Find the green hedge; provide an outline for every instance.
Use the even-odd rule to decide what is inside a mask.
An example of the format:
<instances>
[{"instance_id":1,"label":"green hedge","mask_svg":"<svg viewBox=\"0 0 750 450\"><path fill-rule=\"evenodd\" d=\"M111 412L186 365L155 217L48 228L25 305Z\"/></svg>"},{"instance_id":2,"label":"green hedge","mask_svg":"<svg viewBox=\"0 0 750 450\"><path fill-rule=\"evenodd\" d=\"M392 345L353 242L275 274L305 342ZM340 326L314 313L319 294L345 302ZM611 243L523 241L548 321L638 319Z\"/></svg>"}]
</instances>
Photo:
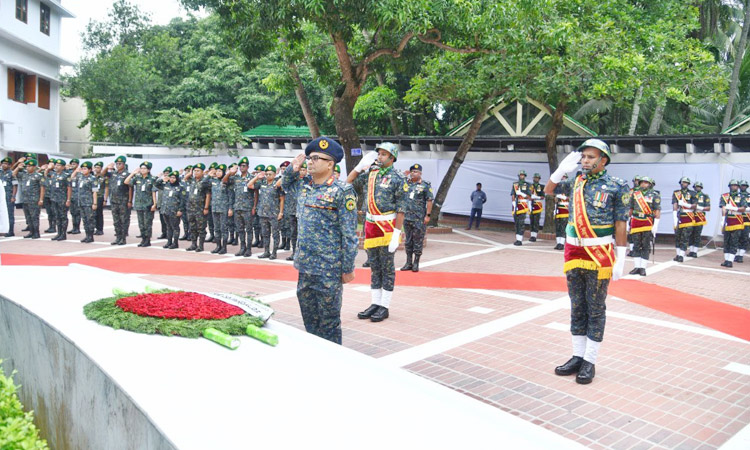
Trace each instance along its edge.
<instances>
[{"instance_id":1,"label":"green hedge","mask_svg":"<svg viewBox=\"0 0 750 450\"><path fill-rule=\"evenodd\" d=\"M13 382L13 373L7 378L2 369L2 360L0 360L0 450L15 450L48 449L47 442L39 437L39 432L33 421L33 411L23 412L23 406L19 400L16 391L18 387Z\"/></svg>"}]
</instances>

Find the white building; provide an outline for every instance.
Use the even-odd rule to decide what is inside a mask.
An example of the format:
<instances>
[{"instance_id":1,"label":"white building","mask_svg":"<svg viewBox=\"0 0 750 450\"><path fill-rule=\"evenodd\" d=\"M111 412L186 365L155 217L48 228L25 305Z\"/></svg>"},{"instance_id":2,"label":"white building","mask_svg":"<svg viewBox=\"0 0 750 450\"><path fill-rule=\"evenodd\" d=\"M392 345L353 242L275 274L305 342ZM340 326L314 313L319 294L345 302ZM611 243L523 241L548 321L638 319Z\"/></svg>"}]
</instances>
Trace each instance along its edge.
<instances>
[{"instance_id":1,"label":"white building","mask_svg":"<svg viewBox=\"0 0 750 450\"><path fill-rule=\"evenodd\" d=\"M60 0L1 0L0 5L0 87L0 153L19 152L44 153L58 153L60 137L60 84L59 75L61 65L73 65L60 56L61 19L75 16L60 4Z\"/></svg>"}]
</instances>

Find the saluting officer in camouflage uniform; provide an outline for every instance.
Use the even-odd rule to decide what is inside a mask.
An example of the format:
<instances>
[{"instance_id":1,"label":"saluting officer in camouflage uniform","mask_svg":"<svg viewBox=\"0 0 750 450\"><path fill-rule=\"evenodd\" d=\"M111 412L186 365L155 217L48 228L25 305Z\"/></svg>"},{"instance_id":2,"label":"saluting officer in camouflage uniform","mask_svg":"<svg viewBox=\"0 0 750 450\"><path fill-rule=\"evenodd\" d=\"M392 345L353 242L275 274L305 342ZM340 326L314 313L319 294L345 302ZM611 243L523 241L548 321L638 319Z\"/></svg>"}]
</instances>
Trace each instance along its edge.
<instances>
[{"instance_id":1,"label":"saluting officer in camouflage uniform","mask_svg":"<svg viewBox=\"0 0 750 450\"><path fill-rule=\"evenodd\" d=\"M693 184L696 198L695 226L691 228L691 234L689 240L689 252L687 256L696 258L698 257L697 253L698 249L701 245L701 239L703 227L706 223L706 213L710 211L711 207L710 198L707 194L703 192L703 184L697 181Z\"/></svg>"},{"instance_id":2,"label":"saluting officer in camouflage uniform","mask_svg":"<svg viewBox=\"0 0 750 450\"><path fill-rule=\"evenodd\" d=\"M73 203L78 204L83 221L85 236L80 242L85 243L89 243L94 242L95 222L95 212L98 207L97 199L99 195L99 182L95 176L91 172L93 166L90 161L86 161L75 169L71 177L76 181L77 189L73 195L76 196Z\"/></svg>"},{"instance_id":3,"label":"saluting officer in camouflage uniform","mask_svg":"<svg viewBox=\"0 0 750 450\"><path fill-rule=\"evenodd\" d=\"M188 193L187 204L187 210L190 222L189 225L192 244L185 251L203 252L206 239L206 227L207 217L210 213L211 195L211 187L210 180L204 176L205 165L201 162L193 166L192 173L186 175L185 178L187 184L186 188Z\"/></svg>"},{"instance_id":4,"label":"saluting officer in camouflage uniform","mask_svg":"<svg viewBox=\"0 0 750 450\"><path fill-rule=\"evenodd\" d=\"M73 235L82 233L80 231L81 215L82 213L81 208L77 201L79 184L77 180L72 175L78 169L80 163L78 159L72 159L64 172L69 175L69 185L72 190L70 212L71 215L72 229L67 232Z\"/></svg>"},{"instance_id":5,"label":"saluting officer in camouflage uniform","mask_svg":"<svg viewBox=\"0 0 750 450\"><path fill-rule=\"evenodd\" d=\"M284 190L285 197L285 201L279 226L280 227L281 243L279 248L285 250L289 250L291 242L291 231L290 216L289 212L291 208L289 198L286 198L286 193ZM283 174L290 165L290 161L285 161L280 164L277 176L276 177L276 186L283 189L282 184Z\"/></svg>"},{"instance_id":6,"label":"saluting officer in camouflage uniform","mask_svg":"<svg viewBox=\"0 0 750 450\"><path fill-rule=\"evenodd\" d=\"M333 175L335 180L338 181L340 177L341 172L341 168L339 164L337 164L334 166L334 170Z\"/></svg>"},{"instance_id":7,"label":"saluting officer in camouflage uniform","mask_svg":"<svg viewBox=\"0 0 750 450\"><path fill-rule=\"evenodd\" d=\"M565 270L571 305L571 329L573 349L573 357L564 364L555 368L555 373L562 376L576 374L576 382L580 384L590 384L595 374L595 364L604 330L606 318L606 307L605 302L610 278L617 281L622 275L627 247L627 221L630 202L629 187L625 181L608 175L605 168L611 159L610 146L598 139L589 139L562 161L545 188L545 193L551 196L562 179L562 175L576 169L580 160L583 173L573 181L562 183L564 192L572 199L569 222L566 232Z\"/></svg>"},{"instance_id":8,"label":"saluting officer in camouflage uniform","mask_svg":"<svg viewBox=\"0 0 750 450\"><path fill-rule=\"evenodd\" d=\"M126 245L126 240L127 229L126 227L128 215L130 214L128 206L130 199L130 189L125 180L129 174L125 169L125 165L127 160L126 156L118 156L113 164L112 162L104 168L101 175L107 179L110 198L109 199L114 225L116 239L110 244L115 245Z\"/></svg>"},{"instance_id":9,"label":"saluting officer in camouflage uniform","mask_svg":"<svg viewBox=\"0 0 750 450\"><path fill-rule=\"evenodd\" d=\"M747 201L739 190L739 180L733 179L729 181L730 192L722 194L719 205L722 210L722 214L725 218L723 231L724 249L724 260L720 266L732 268L734 260L738 251L740 236L744 228L743 214L746 210L747 206Z\"/></svg>"},{"instance_id":10,"label":"saluting officer in camouflage uniform","mask_svg":"<svg viewBox=\"0 0 750 450\"><path fill-rule=\"evenodd\" d=\"M49 183L51 207L54 212L54 216L57 220L56 227L58 234L50 240L56 241L67 240L68 210L71 202L69 188L68 176L64 171L65 167L65 163L61 158L54 161L54 173L49 175L52 164L48 164L44 174L49 176Z\"/></svg>"},{"instance_id":11,"label":"saluting officer in camouflage uniform","mask_svg":"<svg viewBox=\"0 0 750 450\"><path fill-rule=\"evenodd\" d=\"M162 198L162 191L157 189L157 209L159 212L159 217L161 228L161 233L157 239L166 239L167 235L167 227L166 218L161 210ZM161 177L163 178L156 177L156 183L158 180L166 177L168 179L170 174L173 170L171 166L167 166L162 172Z\"/></svg>"},{"instance_id":12,"label":"saluting officer in camouflage uniform","mask_svg":"<svg viewBox=\"0 0 750 450\"><path fill-rule=\"evenodd\" d=\"M17 165L13 172L20 185L23 185L24 195L23 209L26 221L29 227L29 233L23 238L40 239L40 207L44 204L45 184L45 176L39 171L37 171L37 161L34 159L21 158L22 164Z\"/></svg>"},{"instance_id":13,"label":"saluting officer in camouflage uniform","mask_svg":"<svg viewBox=\"0 0 750 450\"><path fill-rule=\"evenodd\" d=\"M632 192L630 207L630 233L634 244L633 253L635 267L629 274L634 275L646 276L646 268L651 250L651 245L656 235L660 218L661 202L660 194L653 189L653 178L645 176L640 178L640 185Z\"/></svg>"},{"instance_id":14,"label":"saluting officer in camouflage uniform","mask_svg":"<svg viewBox=\"0 0 750 450\"><path fill-rule=\"evenodd\" d=\"M562 187L564 184L560 184L554 189L555 197L555 224L556 244L554 248L556 250L564 250L565 240L565 231L569 216L569 197L563 193ZM563 183L568 179L567 174L563 174L562 179Z\"/></svg>"},{"instance_id":15,"label":"saluting officer in camouflage uniform","mask_svg":"<svg viewBox=\"0 0 750 450\"><path fill-rule=\"evenodd\" d=\"M18 187L18 180L13 176L13 172L11 169L12 159L6 156L0 163L0 185L2 185L5 197L8 212L9 228L5 236L10 237L14 236L14 220L15 200Z\"/></svg>"},{"instance_id":16,"label":"saluting officer in camouflage uniform","mask_svg":"<svg viewBox=\"0 0 750 450\"><path fill-rule=\"evenodd\" d=\"M404 221L405 243L405 249L407 257L406 264L399 270L418 272L426 230L426 226L429 221L434 198L430 182L422 180L422 165L415 164L410 167L410 174L407 180L408 192L406 192L406 205Z\"/></svg>"},{"instance_id":17,"label":"saluting officer in camouflage uniform","mask_svg":"<svg viewBox=\"0 0 750 450\"><path fill-rule=\"evenodd\" d=\"M168 249L174 249L178 248L180 218L184 215L187 202L187 192L184 185L179 179L179 174L176 170L168 174L164 173L161 178L156 180L155 186L161 192L161 199L160 214L165 218L167 229L166 227L167 243L162 247Z\"/></svg>"},{"instance_id":18,"label":"saluting officer in camouflage uniform","mask_svg":"<svg viewBox=\"0 0 750 450\"><path fill-rule=\"evenodd\" d=\"M744 263L743 258L748 248L750 241L750 214L746 211L743 217L743 225L744 227L740 234L740 236L737 253L735 257L734 262ZM740 193L747 204L750 204L750 192L748 192L748 180L739 180L740 188Z\"/></svg>"},{"instance_id":19,"label":"saluting officer in camouflage uniform","mask_svg":"<svg viewBox=\"0 0 750 450\"><path fill-rule=\"evenodd\" d=\"M215 242L216 246L210 253L225 254L227 251L226 246L228 243L227 226L229 206L229 191L226 183L223 179L226 171L226 164L217 164L216 168L209 170L208 174L209 182L211 186L211 213L213 217Z\"/></svg>"},{"instance_id":20,"label":"saluting officer in camouflage uniform","mask_svg":"<svg viewBox=\"0 0 750 450\"><path fill-rule=\"evenodd\" d=\"M271 260L277 259L277 252L280 242L279 222L283 216L283 211L285 200L282 189L276 185L275 179L276 173L276 168L272 165L267 165L265 172L259 173L247 184L249 188L258 190L258 205L256 210L257 214L260 218L262 229L262 238L265 251L257 258L268 258ZM272 251L268 251L271 249L271 235L273 235L273 244Z\"/></svg>"},{"instance_id":21,"label":"saluting officer in camouflage uniform","mask_svg":"<svg viewBox=\"0 0 750 450\"><path fill-rule=\"evenodd\" d=\"M291 165L286 169L282 181L282 185L285 195L285 211L289 218L290 234L289 239L291 243L292 253L285 259L293 262L297 247L298 233L297 202L303 181L307 175L307 163L301 162L298 169L294 169ZM286 176L289 171L298 175L296 176Z\"/></svg>"},{"instance_id":22,"label":"saluting officer in camouflage uniform","mask_svg":"<svg viewBox=\"0 0 750 450\"><path fill-rule=\"evenodd\" d=\"M236 233L236 222L232 210L235 200L235 191L226 181L227 189L228 208L227 219L228 245L236 246L238 243L238 236ZM238 167L238 163L233 163L226 167L225 175L230 171Z\"/></svg>"},{"instance_id":23,"label":"saluting officer in camouflage uniform","mask_svg":"<svg viewBox=\"0 0 750 450\"><path fill-rule=\"evenodd\" d=\"M107 191L107 180L101 175L102 173L103 164L100 160L93 165L93 174L96 180L97 188L97 207L95 211L95 230L94 235L97 236L103 235L103 228L104 224L103 219L104 204L108 194Z\"/></svg>"},{"instance_id":24,"label":"saluting officer in camouflage uniform","mask_svg":"<svg viewBox=\"0 0 750 450\"><path fill-rule=\"evenodd\" d=\"M695 225L693 213L697 204L697 199L694 191L689 189L690 181L689 177L682 177L680 180L681 189L674 191L672 196L673 216L675 235L676 256L673 260L677 262L683 262L692 230L690 229Z\"/></svg>"},{"instance_id":25,"label":"saluting officer in camouflage uniform","mask_svg":"<svg viewBox=\"0 0 750 450\"><path fill-rule=\"evenodd\" d=\"M386 141L376 146L376 151L365 154L357 166L348 175L347 182L362 187L368 207L364 229L365 240L364 247L367 251L371 266L371 305L358 314L358 318L379 322L389 317L389 309L394 289L395 275L394 254L398 247L405 216L407 184L401 172L394 169L393 164L398 158L398 145ZM376 167L372 165L377 161Z\"/></svg>"},{"instance_id":26,"label":"saluting officer in camouflage uniform","mask_svg":"<svg viewBox=\"0 0 750 450\"><path fill-rule=\"evenodd\" d=\"M262 228L260 218L257 212L259 196L259 190L256 188L252 189L253 195L253 206L251 211L252 217L252 226L255 237L252 246L259 248L263 248ZM254 177L260 173L265 173L265 165L256 165L252 174Z\"/></svg>"},{"instance_id":27,"label":"saluting officer in camouflage uniform","mask_svg":"<svg viewBox=\"0 0 750 450\"><path fill-rule=\"evenodd\" d=\"M539 183L541 177L539 173L534 173L533 178L533 182L530 186L531 200L532 204L530 214L530 242L536 242L538 236L538 232L540 228L540 218L542 218L544 194L544 185Z\"/></svg>"},{"instance_id":28,"label":"saluting officer in camouflage uniform","mask_svg":"<svg viewBox=\"0 0 750 450\"><path fill-rule=\"evenodd\" d=\"M252 216L251 212L253 207L254 191L248 188L248 184L252 176L248 173L249 162L247 156L240 159L239 166L230 168L224 178L228 188L234 192L233 202L228 212L232 215L237 235L239 237L240 249L234 256L250 257L252 253Z\"/></svg>"},{"instance_id":29,"label":"saluting officer in camouflage uniform","mask_svg":"<svg viewBox=\"0 0 750 450\"><path fill-rule=\"evenodd\" d=\"M320 137L307 144L304 154L297 156L284 174L284 185L299 184L301 166L307 156L309 173L300 185L296 211L300 230L294 264L299 272L297 295L304 324L307 332L339 344L343 343L340 314L342 304L343 284L354 280L354 261L357 252L356 217L356 196L352 186L335 180L332 166L343 158L343 148L335 141L326 137Z\"/></svg>"},{"instance_id":30,"label":"saluting officer in camouflage uniform","mask_svg":"<svg viewBox=\"0 0 750 450\"><path fill-rule=\"evenodd\" d=\"M187 208L181 217L183 229L183 236L180 237L179 240L190 240L190 235L189 212ZM192 174L193 166L188 164L183 171L179 180L182 187L187 193L187 183L186 178L188 174Z\"/></svg>"},{"instance_id":31,"label":"saluting officer in camouflage uniform","mask_svg":"<svg viewBox=\"0 0 750 450\"><path fill-rule=\"evenodd\" d=\"M513 183L510 194L512 202L512 211L514 218L516 240L513 245L519 246L522 245L524 230L524 223L527 213L531 213L531 184L526 181L527 174L524 169L518 172L518 181Z\"/></svg>"},{"instance_id":32,"label":"saluting officer in camouflage uniform","mask_svg":"<svg viewBox=\"0 0 750 450\"><path fill-rule=\"evenodd\" d=\"M152 163L145 161L140 164L139 168L132 173L126 178L125 183L131 187L131 194L133 207L136 211L141 239L137 247L149 247L151 244L152 231L154 215L157 201L156 196L157 189L155 185L156 179L150 172L152 167Z\"/></svg>"}]
</instances>

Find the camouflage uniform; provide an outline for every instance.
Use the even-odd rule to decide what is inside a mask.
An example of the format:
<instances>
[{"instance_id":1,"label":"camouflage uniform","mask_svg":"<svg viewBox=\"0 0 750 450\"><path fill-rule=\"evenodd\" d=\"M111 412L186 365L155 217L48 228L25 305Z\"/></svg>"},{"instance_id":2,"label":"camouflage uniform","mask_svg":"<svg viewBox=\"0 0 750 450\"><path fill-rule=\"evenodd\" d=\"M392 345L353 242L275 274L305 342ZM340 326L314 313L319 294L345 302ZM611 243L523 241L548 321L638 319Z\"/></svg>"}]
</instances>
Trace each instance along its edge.
<instances>
[{"instance_id":1,"label":"camouflage uniform","mask_svg":"<svg viewBox=\"0 0 750 450\"><path fill-rule=\"evenodd\" d=\"M397 213L404 213L406 208L406 195L407 187L405 177L391 166L383 169L373 169L378 171L375 181L375 190L374 195L375 203L382 214ZM388 243L384 245L367 249L368 256L371 268L371 290L380 289L393 292L395 281L395 270L394 259L395 253L388 252ZM366 202L368 198L368 186L369 171L364 171L354 180L355 189L362 189Z\"/></svg>"},{"instance_id":2,"label":"camouflage uniform","mask_svg":"<svg viewBox=\"0 0 750 450\"><path fill-rule=\"evenodd\" d=\"M126 226L128 217L130 213L128 206L130 198L129 186L124 182L128 175L127 171L123 170L119 172L113 171L108 171L105 176L109 185L109 190L111 211L115 230L116 242L120 242L124 243L127 232Z\"/></svg>"},{"instance_id":3,"label":"camouflage uniform","mask_svg":"<svg viewBox=\"0 0 750 450\"><path fill-rule=\"evenodd\" d=\"M229 191L227 185L221 179L214 177L209 177L209 182L211 186L211 214L213 215L214 231L214 239L217 245L217 250L212 253L222 252L226 253L225 247L228 242L228 227Z\"/></svg>"},{"instance_id":4,"label":"camouflage uniform","mask_svg":"<svg viewBox=\"0 0 750 450\"><path fill-rule=\"evenodd\" d=\"M632 211L631 220L631 232L633 244L634 243L632 257L648 260L651 252L652 237L653 235L652 228L642 226L638 226L640 221L648 219L654 220L656 211L661 211L661 200L659 192L651 188L642 189L636 188L631 196L630 207ZM639 191L652 212L647 215L642 209L636 198Z\"/></svg>"},{"instance_id":5,"label":"camouflage uniform","mask_svg":"<svg viewBox=\"0 0 750 450\"><path fill-rule=\"evenodd\" d=\"M50 196L51 206L54 211L54 216L56 220L57 237L61 239L65 239L67 235L68 217L68 207L66 204L68 197L68 176L65 172L55 173L50 177Z\"/></svg>"},{"instance_id":6,"label":"camouflage uniform","mask_svg":"<svg viewBox=\"0 0 750 450\"><path fill-rule=\"evenodd\" d=\"M606 298L611 272L594 269L593 261L583 261L576 259L566 260L565 268L568 290L571 301L571 333L575 336L585 336L592 341L602 342L606 320ZM586 210L590 222L597 236L602 237L614 235L616 221L627 221L630 203L629 187L625 181L611 176L604 171L581 178L587 181L582 187ZM570 215L566 232L567 237L576 238L577 234L575 226L575 201L570 203ZM570 198L574 198L575 179L560 183L561 191ZM566 244L566 255L571 249L580 248Z\"/></svg>"},{"instance_id":7,"label":"camouflage uniform","mask_svg":"<svg viewBox=\"0 0 750 450\"><path fill-rule=\"evenodd\" d=\"M413 254L418 257L422 255L423 245L426 229L424 222L427 212L426 208L428 202L434 200L431 184L423 180L418 183L407 181L408 190L405 194L406 201L404 222L405 242L405 248L407 255Z\"/></svg>"},{"instance_id":8,"label":"camouflage uniform","mask_svg":"<svg viewBox=\"0 0 750 450\"><path fill-rule=\"evenodd\" d=\"M738 256L741 257L734 260L737 262L743 262L742 258L747 250L750 242L750 212L746 211L743 217L744 227L740 234L738 246ZM750 192L747 191L748 185L746 180L742 180L740 186L740 192L746 203L750 204Z\"/></svg>"},{"instance_id":9,"label":"camouflage uniform","mask_svg":"<svg viewBox=\"0 0 750 450\"><path fill-rule=\"evenodd\" d=\"M103 214L104 212L104 204L106 199L104 195L107 185L107 179L106 179L100 175L98 176L95 175L98 190L97 201L97 209L95 212L95 235L99 235L103 234L104 220Z\"/></svg>"},{"instance_id":10,"label":"camouflage uniform","mask_svg":"<svg viewBox=\"0 0 750 450\"><path fill-rule=\"evenodd\" d=\"M45 183L45 179L42 172L36 172L29 174L23 167L16 175L19 184L24 185L24 197L23 208L25 219L29 227L29 233L28 237L33 237L38 238L40 230L40 208L38 202L42 187Z\"/></svg>"},{"instance_id":11,"label":"camouflage uniform","mask_svg":"<svg viewBox=\"0 0 750 450\"><path fill-rule=\"evenodd\" d=\"M254 190L249 189L247 185L252 178L249 172L243 176L240 172L229 178L228 186L233 192L233 201L232 205L235 228L237 234L239 238L242 255L238 253L234 256L250 256L252 244L252 212L254 196Z\"/></svg>"},{"instance_id":12,"label":"camouflage uniform","mask_svg":"<svg viewBox=\"0 0 750 450\"><path fill-rule=\"evenodd\" d=\"M565 240L565 232L569 216L569 202L570 200L568 196L562 193L562 188L558 185L554 190L555 196L555 226L556 244L555 249L560 250L564 250Z\"/></svg>"},{"instance_id":13,"label":"camouflage uniform","mask_svg":"<svg viewBox=\"0 0 750 450\"><path fill-rule=\"evenodd\" d=\"M191 248L198 244L197 248L202 248L206 238L206 230L207 216L203 214L206 198L211 193L211 187L210 180L205 176L201 180L197 180L192 176L187 183L186 189L188 194L187 201L187 209L188 214L191 239L193 244Z\"/></svg>"},{"instance_id":14,"label":"camouflage uniform","mask_svg":"<svg viewBox=\"0 0 750 450\"><path fill-rule=\"evenodd\" d=\"M531 184L524 180L523 181L519 179L519 180L513 183L511 190L511 196L515 228L516 242L522 241L522 239L524 232L524 223L527 213L531 211L528 205L532 193L531 190Z\"/></svg>"},{"instance_id":15,"label":"camouflage uniform","mask_svg":"<svg viewBox=\"0 0 750 450\"><path fill-rule=\"evenodd\" d=\"M691 248L691 252L696 254L690 255L691 256L697 257L697 250L701 245L701 239L704 223L699 221L698 217L696 217L696 225L692 227L689 242ZM696 191L695 195L697 206L701 209L696 209L697 213L702 213L705 218L705 214L701 210L711 206L709 195L702 191Z\"/></svg>"},{"instance_id":16,"label":"camouflage uniform","mask_svg":"<svg viewBox=\"0 0 750 450\"><path fill-rule=\"evenodd\" d=\"M147 243L152 237L152 232L154 213L151 209L154 205L153 193L158 190L155 186L156 178L150 173L144 177L139 173L134 176L130 181L133 191L133 208L136 212L138 220L139 230L141 238Z\"/></svg>"},{"instance_id":17,"label":"camouflage uniform","mask_svg":"<svg viewBox=\"0 0 750 450\"><path fill-rule=\"evenodd\" d=\"M57 231L57 219L55 215L55 209L52 205L51 200L51 179L55 171L51 170L48 174L44 176L44 181L43 179L45 190L43 203L43 207L48 215L49 228L44 232L49 233L53 233Z\"/></svg>"},{"instance_id":18,"label":"camouflage uniform","mask_svg":"<svg viewBox=\"0 0 750 450\"><path fill-rule=\"evenodd\" d=\"M543 201L545 197L544 190L545 185L537 182L535 182L530 184L530 192L532 196L540 198L533 198L533 208L530 215L530 230L531 236L530 241L535 242L540 228L540 219L543 215L543 208L539 205L543 205Z\"/></svg>"},{"instance_id":19,"label":"camouflage uniform","mask_svg":"<svg viewBox=\"0 0 750 450\"><path fill-rule=\"evenodd\" d=\"M678 254L674 259L679 262L687 249L689 240L694 222L690 221L682 222L689 217L688 213L692 214L694 210L690 210L678 205L679 198L692 205L697 205L697 199L695 191L688 189L681 189L673 191L672 199L673 209L677 211L677 220L675 224L675 246Z\"/></svg>"},{"instance_id":20,"label":"camouflage uniform","mask_svg":"<svg viewBox=\"0 0 750 450\"><path fill-rule=\"evenodd\" d=\"M308 175L299 187L297 209L298 225L300 230L294 264L299 272L297 295L304 324L307 332L341 345L342 337L340 314L342 302L342 274L353 272L358 242L356 231L357 218L356 211L356 196L351 185L336 181L332 177L325 183L316 186ZM300 176L289 167L285 172L284 177L287 184L296 183Z\"/></svg>"},{"instance_id":21,"label":"camouflage uniform","mask_svg":"<svg viewBox=\"0 0 750 450\"><path fill-rule=\"evenodd\" d=\"M182 240L189 240L191 235L190 231L189 218L189 213L186 207L185 211L181 217L183 230L183 236ZM184 176L179 178L179 182L185 192L187 193L188 185L187 181L184 180Z\"/></svg>"},{"instance_id":22,"label":"camouflage uniform","mask_svg":"<svg viewBox=\"0 0 750 450\"><path fill-rule=\"evenodd\" d=\"M99 193L99 182L96 177L92 174L85 176L80 172L75 178L77 186L74 202L78 204L80 213L83 220L84 230L86 237L92 239L95 231L95 220L93 206L93 193L96 192L98 197Z\"/></svg>"},{"instance_id":23,"label":"camouflage uniform","mask_svg":"<svg viewBox=\"0 0 750 450\"><path fill-rule=\"evenodd\" d=\"M740 240L741 234L745 228L743 224L733 226L728 231L727 220L733 218L742 217L744 213L726 210L725 225L723 232L724 242L724 249L725 261L721 264L724 266L732 267L732 263L738 254ZM747 207L747 201L740 191L731 191L722 195L719 206L722 208L730 204L730 200L739 208Z\"/></svg>"},{"instance_id":24,"label":"camouflage uniform","mask_svg":"<svg viewBox=\"0 0 750 450\"><path fill-rule=\"evenodd\" d=\"M71 189L71 201L70 210L72 225L71 234L76 234L80 233L80 227L82 215L81 206L78 201L79 197L79 178L83 175L79 172L75 177L72 177L73 171L69 169L64 172L68 175Z\"/></svg>"},{"instance_id":25,"label":"camouflage uniform","mask_svg":"<svg viewBox=\"0 0 750 450\"><path fill-rule=\"evenodd\" d=\"M270 253L274 256L279 246L279 239L280 235L278 215L280 211L280 200L283 195L283 191L279 188L275 187L275 180L270 183L264 178L255 182L254 186L259 190L259 196L257 214L260 218L262 229L263 244L265 249L264 254ZM272 252L269 252L271 240L271 235L273 235L273 243Z\"/></svg>"},{"instance_id":26,"label":"camouflage uniform","mask_svg":"<svg viewBox=\"0 0 750 450\"><path fill-rule=\"evenodd\" d=\"M292 255L289 259L293 259L297 244L298 234L297 201L299 196L299 192L304 181L299 177L299 173L294 171L291 165L286 168L282 182L282 187L285 193L284 216L284 220L288 220L289 231L288 238L290 242L292 250ZM295 173L297 176L293 176Z\"/></svg>"},{"instance_id":27,"label":"camouflage uniform","mask_svg":"<svg viewBox=\"0 0 750 450\"><path fill-rule=\"evenodd\" d=\"M179 236L180 219L177 215L178 212L182 212L184 217L187 201L187 192L182 182L178 181L174 184L157 179L155 185L161 194L161 201L160 214L164 216L166 224L166 237L168 241L169 248L177 248Z\"/></svg>"},{"instance_id":28,"label":"camouflage uniform","mask_svg":"<svg viewBox=\"0 0 750 450\"><path fill-rule=\"evenodd\" d=\"M13 186L18 186L18 180L13 176L13 172L10 168L6 170L0 170L0 183L4 188L4 192L8 211L9 229L8 235L13 235L14 227L14 217L15 203L10 200L13 198Z\"/></svg>"}]
</instances>

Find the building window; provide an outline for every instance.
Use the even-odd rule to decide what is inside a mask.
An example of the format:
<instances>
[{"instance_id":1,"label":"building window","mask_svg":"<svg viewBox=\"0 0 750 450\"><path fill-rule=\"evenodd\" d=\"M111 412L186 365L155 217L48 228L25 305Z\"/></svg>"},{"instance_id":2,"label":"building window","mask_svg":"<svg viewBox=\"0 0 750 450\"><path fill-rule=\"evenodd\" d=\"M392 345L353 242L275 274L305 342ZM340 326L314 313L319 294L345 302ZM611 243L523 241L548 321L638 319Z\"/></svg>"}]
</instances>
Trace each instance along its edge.
<instances>
[{"instance_id":1,"label":"building window","mask_svg":"<svg viewBox=\"0 0 750 450\"><path fill-rule=\"evenodd\" d=\"M15 15L17 19L25 23L27 23L28 0L16 0L16 13Z\"/></svg>"},{"instance_id":2,"label":"building window","mask_svg":"<svg viewBox=\"0 0 750 450\"><path fill-rule=\"evenodd\" d=\"M46 35L50 35L50 7L41 2L40 15L40 31Z\"/></svg>"},{"instance_id":3,"label":"building window","mask_svg":"<svg viewBox=\"0 0 750 450\"><path fill-rule=\"evenodd\" d=\"M37 81L35 75L30 75L14 69L8 68L8 98L15 101L23 103L36 103L36 87Z\"/></svg>"},{"instance_id":4,"label":"building window","mask_svg":"<svg viewBox=\"0 0 750 450\"><path fill-rule=\"evenodd\" d=\"M38 80L38 107L49 110L50 108L50 81L40 78Z\"/></svg>"}]
</instances>

